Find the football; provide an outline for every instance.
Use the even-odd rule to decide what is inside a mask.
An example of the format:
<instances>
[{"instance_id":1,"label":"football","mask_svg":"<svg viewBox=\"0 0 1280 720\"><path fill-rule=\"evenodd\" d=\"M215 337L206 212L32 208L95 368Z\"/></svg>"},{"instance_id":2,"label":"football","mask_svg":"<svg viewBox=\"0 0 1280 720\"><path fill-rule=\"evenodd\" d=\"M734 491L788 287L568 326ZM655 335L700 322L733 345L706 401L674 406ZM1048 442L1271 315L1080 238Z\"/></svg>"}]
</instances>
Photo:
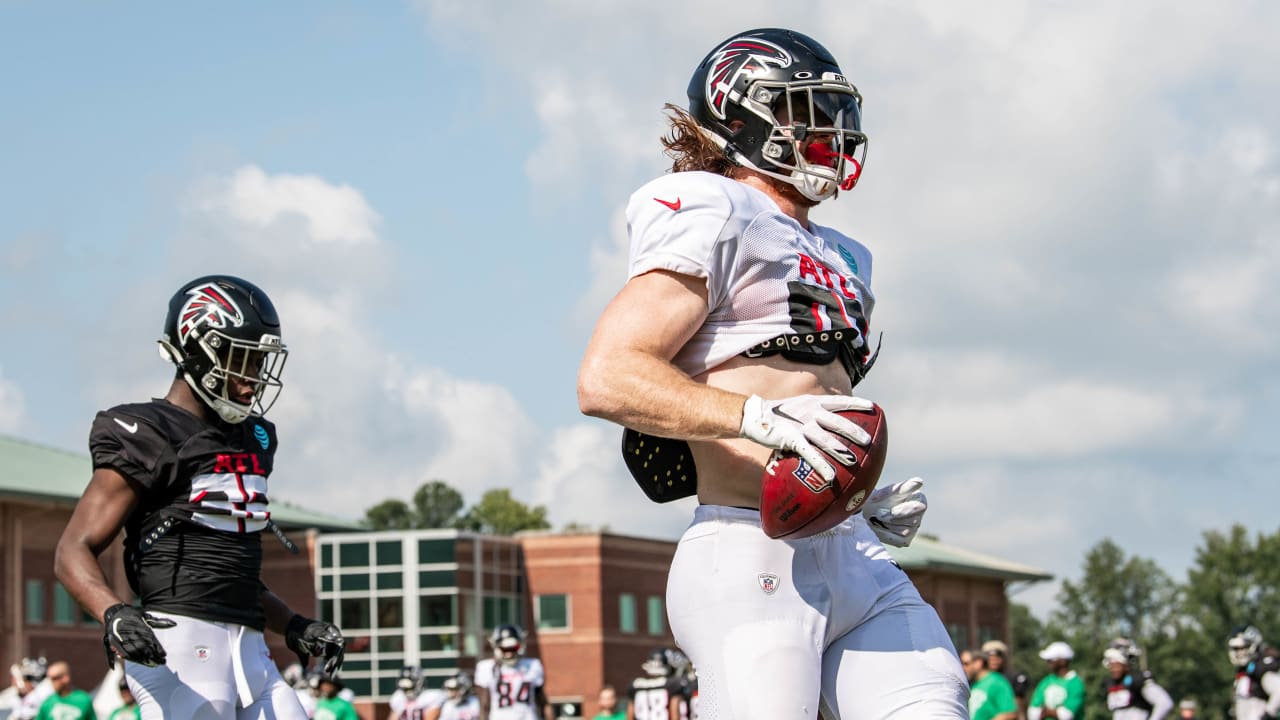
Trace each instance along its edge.
<instances>
[{"instance_id":1,"label":"football","mask_svg":"<svg viewBox=\"0 0 1280 720\"><path fill-rule=\"evenodd\" d=\"M846 445L856 458L856 465L846 466L827 456L827 460L836 470L836 477L829 483L811 466L794 453L777 450L771 455L763 473L760 503L762 526L768 537L776 539L801 539L830 529L859 510L878 482L887 454L887 428L882 409L876 404L870 411L845 411L837 413L855 422L871 436L871 442L865 447L846 441Z\"/></svg>"}]
</instances>

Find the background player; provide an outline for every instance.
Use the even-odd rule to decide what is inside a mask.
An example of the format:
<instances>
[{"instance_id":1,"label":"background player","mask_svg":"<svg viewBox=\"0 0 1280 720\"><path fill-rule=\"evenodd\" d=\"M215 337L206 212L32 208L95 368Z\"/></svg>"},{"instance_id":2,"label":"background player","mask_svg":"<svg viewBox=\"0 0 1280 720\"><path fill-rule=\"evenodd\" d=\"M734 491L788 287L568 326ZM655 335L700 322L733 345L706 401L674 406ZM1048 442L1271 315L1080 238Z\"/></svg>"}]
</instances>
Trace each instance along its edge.
<instances>
[{"instance_id":1,"label":"background player","mask_svg":"<svg viewBox=\"0 0 1280 720\"><path fill-rule=\"evenodd\" d=\"M643 675L634 679L628 692L629 701L626 720L682 720L683 715L681 706L686 693L685 682L672 663L669 650L659 648L653 650L642 664Z\"/></svg>"},{"instance_id":2,"label":"background player","mask_svg":"<svg viewBox=\"0 0 1280 720\"><path fill-rule=\"evenodd\" d=\"M477 720L480 716L480 702L473 692L474 686L470 675L465 672L459 672L454 676L445 680L443 684L445 698L432 709L424 713L424 720Z\"/></svg>"},{"instance_id":3,"label":"background player","mask_svg":"<svg viewBox=\"0 0 1280 720\"><path fill-rule=\"evenodd\" d=\"M1039 720L1051 718L1058 720L1074 720L1083 716L1086 693L1083 681L1070 666L1074 656L1074 650L1065 642L1055 640L1038 654L1047 664L1049 672L1036 686L1027 710L1028 720Z\"/></svg>"},{"instance_id":4,"label":"background player","mask_svg":"<svg viewBox=\"0 0 1280 720\"><path fill-rule=\"evenodd\" d=\"M54 571L85 610L103 622L108 666L121 659L144 720L166 717L239 718L304 718L297 696L276 670L262 635L266 628L282 633L303 664L321 655L330 674L341 663L343 638L335 626L301 617L261 583L261 532L271 527L267 485L278 443L274 425L263 418L281 387L280 374L286 354L277 314L268 296L253 284L231 276L215 274L184 284L170 301L160 344L162 353L177 369L165 398L111 408L97 415L89 437L94 473L57 546ZM127 578L143 608L127 604L108 587L97 558L123 527Z\"/></svg>"},{"instance_id":5,"label":"background player","mask_svg":"<svg viewBox=\"0 0 1280 720\"><path fill-rule=\"evenodd\" d=\"M872 407L849 393L873 362L869 346L871 252L857 240L809 221L809 210L859 181L867 138L861 128L861 95L825 48L808 36L779 28L744 32L721 43L699 64L688 86L689 110L673 110L670 135L663 139L675 171L635 191L626 212L631 241L629 279L598 320L580 369L578 391L582 412L608 419L660 445L675 478L695 476L699 506L678 547L667 583L668 616L676 640L697 668L703 718L814 718L821 700L827 718L967 718L967 683L942 623L876 538L904 545L914 535L925 507L917 481L876 492L863 515L900 523L888 532L857 515L827 533L795 541L769 540L760 527L759 501L763 466L772 449L794 450L828 480L835 472L818 448L840 463L853 461L845 443L870 440L860 428L834 412Z\"/></svg>"},{"instance_id":6,"label":"background player","mask_svg":"<svg viewBox=\"0 0 1280 720\"><path fill-rule=\"evenodd\" d=\"M494 658L480 660L476 665L475 688L478 700L481 720L554 720L544 692L544 671L541 661L535 658L524 657L524 631L513 623L496 626L490 638Z\"/></svg>"},{"instance_id":7,"label":"background player","mask_svg":"<svg viewBox=\"0 0 1280 720\"><path fill-rule=\"evenodd\" d=\"M1110 674L1105 684L1105 697L1108 710L1112 713L1113 720L1162 720L1173 710L1174 704L1168 692L1155 681L1151 673L1142 667L1142 654L1140 648L1130 640L1121 638L1115 641L1104 651L1103 664Z\"/></svg>"},{"instance_id":8,"label":"background player","mask_svg":"<svg viewBox=\"0 0 1280 720\"><path fill-rule=\"evenodd\" d=\"M1272 720L1280 716L1280 660L1265 647L1262 633L1253 626L1240 626L1233 631L1227 643L1229 658L1236 669L1234 688L1235 720Z\"/></svg>"}]
</instances>

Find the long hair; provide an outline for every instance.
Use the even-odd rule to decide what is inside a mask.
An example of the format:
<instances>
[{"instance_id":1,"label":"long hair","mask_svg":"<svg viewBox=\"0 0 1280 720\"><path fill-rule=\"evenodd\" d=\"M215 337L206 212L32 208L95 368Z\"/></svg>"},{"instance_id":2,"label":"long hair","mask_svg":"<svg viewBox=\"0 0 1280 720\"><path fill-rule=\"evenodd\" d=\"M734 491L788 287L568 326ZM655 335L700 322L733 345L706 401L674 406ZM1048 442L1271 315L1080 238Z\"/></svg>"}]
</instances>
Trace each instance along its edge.
<instances>
[{"instance_id":1,"label":"long hair","mask_svg":"<svg viewBox=\"0 0 1280 720\"><path fill-rule=\"evenodd\" d=\"M671 172L704 171L732 178L738 167L699 125L690 113L684 109L669 103L664 106L670 125L670 131L660 139L666 155L673 160Z\"/></svg>"}]
</instances>

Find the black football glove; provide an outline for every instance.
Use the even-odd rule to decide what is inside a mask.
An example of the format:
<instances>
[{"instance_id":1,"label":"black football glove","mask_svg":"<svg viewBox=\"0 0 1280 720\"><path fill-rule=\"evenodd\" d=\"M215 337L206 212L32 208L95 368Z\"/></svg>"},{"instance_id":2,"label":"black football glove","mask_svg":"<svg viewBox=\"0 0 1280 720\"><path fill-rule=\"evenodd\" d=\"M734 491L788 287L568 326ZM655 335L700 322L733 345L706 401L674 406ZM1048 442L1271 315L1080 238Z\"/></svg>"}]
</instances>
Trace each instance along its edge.
<instances>
[{"instance_id":1,"label":"black football glove","mask_svg":"<svg viewBox=\"0 0 1280 720\"><path fill-rule=\"evenodd\" d=\"M122 602L107 609L104 613L104 645L108 667L113 669L118 658L149 666L160 665L166 663L166 652L151 628L164 629L173 627L177 624L171 620L154 616L134 606Z\"/></svg>"},{"instance_id":2,"label":"black football glove","mask_svg":"<svg viewBox=\"0 0 1280 720\"><path fill-rule=\"evenodd\" d=\"M332 676L340 669L344 655L344 639L338 627L328 623L309 619L295 613L288 623L285 634L287 647L296 653L302 666L306 668L311 657L324 657L323 673Z\"/></svg>"}]
</instances>

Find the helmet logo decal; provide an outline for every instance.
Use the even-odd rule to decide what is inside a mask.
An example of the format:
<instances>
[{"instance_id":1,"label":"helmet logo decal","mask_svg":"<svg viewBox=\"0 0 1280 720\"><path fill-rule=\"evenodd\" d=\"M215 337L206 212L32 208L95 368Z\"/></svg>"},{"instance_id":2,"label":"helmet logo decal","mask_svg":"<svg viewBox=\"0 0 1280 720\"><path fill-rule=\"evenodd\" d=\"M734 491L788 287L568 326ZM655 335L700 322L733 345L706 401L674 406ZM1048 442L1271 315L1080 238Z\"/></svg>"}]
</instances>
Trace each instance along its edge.
<instances>
[{"instance_id":1,"label":"helmet logo decal","mask_svg":"<svg viewBox=\"0 0 1280 720\"><path fill-rule=\"evenodd\" d=\"M792 64L792 55L776 44L762 39L743 37L732 40L715 53L711 61L712 66L707 76L705 97L712 114L722 120L726 118L725 105L734 86L741 76L754 74L769 65L784 69Z\"/></svg>"},{"instance_id":2,"label":"helmet logo decal","mask_svg":"<svg viewBox=\"0 0 1280 720\"><path fill-rule=\"evenodd\" d=\"M193 330L202 325L214 328L238 327L244 324L244 316L235 302L214 283L207 283L193 288L188 291L189 298L184 305L179 315L178 324L179 345L185 345Z\"/></svg>"}]
</instances>

